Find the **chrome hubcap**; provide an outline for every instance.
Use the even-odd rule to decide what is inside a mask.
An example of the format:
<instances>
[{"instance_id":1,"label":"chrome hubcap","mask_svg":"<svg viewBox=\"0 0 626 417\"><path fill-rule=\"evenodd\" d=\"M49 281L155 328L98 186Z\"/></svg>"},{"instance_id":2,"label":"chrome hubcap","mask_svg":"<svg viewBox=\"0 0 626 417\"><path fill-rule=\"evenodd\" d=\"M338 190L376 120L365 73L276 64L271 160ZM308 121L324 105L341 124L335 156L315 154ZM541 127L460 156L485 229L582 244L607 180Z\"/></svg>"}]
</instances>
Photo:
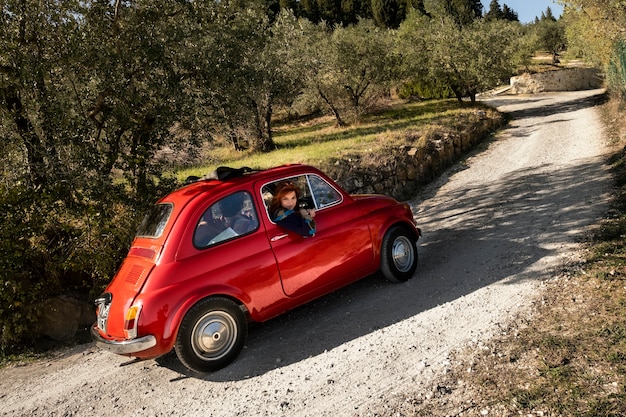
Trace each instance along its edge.
<instances>
[{"instance_id":1,"label":"chrome hubcap","mask_svg":"<svg viewBox=\"0 0 626 417\"><path fill-rule=\"evenodd\" d=\"M404 236L400 236L393 242L391 254L393 261L395 267L401 272L405 272L409 271L414 261L414 252L411 243L408 238Z\"/></svg>"},{"instance_id":2,"label":"chrome hubcap","mask_svg":"<svg viewBox=\"0 0 626 417\"><path fill-rule=\"evenodd\" d=\"M235 343L237 336L237 328L235 320L226 312L218 311L213 311L204 315L195 325L192 334L192 346L195 353L200 357L213 360L218 359L228 353L232 348Z\"/></svg>"}]
</instances>

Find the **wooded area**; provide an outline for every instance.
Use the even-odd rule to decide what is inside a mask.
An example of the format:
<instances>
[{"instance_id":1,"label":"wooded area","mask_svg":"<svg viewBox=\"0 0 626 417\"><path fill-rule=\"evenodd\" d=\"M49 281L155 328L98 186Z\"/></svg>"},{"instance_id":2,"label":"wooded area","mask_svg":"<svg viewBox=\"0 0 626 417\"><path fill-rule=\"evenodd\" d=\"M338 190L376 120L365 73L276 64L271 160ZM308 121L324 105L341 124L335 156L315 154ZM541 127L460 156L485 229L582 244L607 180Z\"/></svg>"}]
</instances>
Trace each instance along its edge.
<instances>
[{"instance_id":1,"label":"wooded area","mask_svg":"<svg viewBox=\"0 0 626 417\"><path fill-rule=\"evenodd\" d=\"M514 11L494 0L486 12L478 0L260 1L246 0L193 2L181 0L93 1L55 1L1 0L0 47L0 125L2 173L0 236L0 346L3 350L25 341L29 326L37 320L37 305L51 295L70 292L97 294L119 266L146 206L178 184L157 154L165 147L192 155L205 142L268 153L276 147L272 134L276 110L293 117L321 112L334 115L337 126L356 122L381 98L396 90L403 97L475 99L477 94L508 81L509 77L529 67L534 50L546 50L556 55L566 49L606 69L613 91L624 96L625 45L616 34L623 33L624 11L619 1L567 1L572 10L557 21L548 10L534 24L520 25ZM584 37L593 32L604 36Z\"/></svg>"}]
</instances>

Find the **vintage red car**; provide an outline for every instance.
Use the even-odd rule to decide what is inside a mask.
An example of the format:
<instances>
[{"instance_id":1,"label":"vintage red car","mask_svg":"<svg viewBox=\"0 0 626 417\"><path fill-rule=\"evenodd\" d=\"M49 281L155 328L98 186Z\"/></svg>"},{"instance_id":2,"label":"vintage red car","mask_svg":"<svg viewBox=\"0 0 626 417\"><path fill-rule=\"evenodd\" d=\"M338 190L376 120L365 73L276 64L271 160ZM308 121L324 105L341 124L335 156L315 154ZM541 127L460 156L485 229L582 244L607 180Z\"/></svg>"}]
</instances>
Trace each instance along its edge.
<instances>
[{"instance_id":1,"label":"vintage red car","mask_svg":"<svg viewBox=\"0 0 626 417\"><path fill-rule=\"evenodd\" d=\"M98 346L115 353L145 359L158 357L174 349L181 362L189 369L200 372L214 371L233 361L244 347L249 321L262 322L380 270L389 281L404 282L414 275L418 261L417 244L420 234L409 205L383 195L349 195L327 176L314 167L303 165L287 165L262 171L221 169L221 178L200 179L175 191L158 201L142 222L125 260L104 293L97 300L97 320L91 328L92 337ZM268 205L278 184L286 181L298 185L302 193L302 200L315 210L316 234L312 237L305 237L282 228L269 217ZM235 227L229 219L235 216L244 223Z\"/></svg>"}]
</instances>

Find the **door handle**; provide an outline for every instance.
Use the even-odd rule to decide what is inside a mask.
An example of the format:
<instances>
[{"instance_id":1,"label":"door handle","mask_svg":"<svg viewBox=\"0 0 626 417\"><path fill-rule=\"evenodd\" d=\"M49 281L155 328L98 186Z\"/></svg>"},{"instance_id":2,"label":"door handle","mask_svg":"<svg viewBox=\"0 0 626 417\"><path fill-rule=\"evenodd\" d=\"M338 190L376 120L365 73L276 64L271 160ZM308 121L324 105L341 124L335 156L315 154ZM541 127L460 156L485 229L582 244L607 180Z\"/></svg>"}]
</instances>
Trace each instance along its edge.
<instances>
[{"instance_id":1,"label":"door handle","mask_svg":"<svg viewBox=\"0 0 626 417\"><path fill-rule=\"evenodd\" d=\"M271 238L270 240L271 242L275 242L288 236L288 234L286 233L284 234L278 235Z\"/></svg>"}]
</instances>

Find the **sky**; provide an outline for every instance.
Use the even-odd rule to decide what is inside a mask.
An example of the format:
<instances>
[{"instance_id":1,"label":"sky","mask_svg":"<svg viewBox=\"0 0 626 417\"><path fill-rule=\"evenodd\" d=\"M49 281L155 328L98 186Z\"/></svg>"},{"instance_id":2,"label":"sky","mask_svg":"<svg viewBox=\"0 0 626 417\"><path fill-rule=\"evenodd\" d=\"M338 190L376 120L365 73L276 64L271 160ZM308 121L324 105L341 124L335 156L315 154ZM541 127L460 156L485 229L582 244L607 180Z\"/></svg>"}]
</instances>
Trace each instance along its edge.
<instances>
[{"instance_id":1,"label":"sky","mask_svg":"<svg viewBox=\"0 0 626 417\"><path fill-rule=\"evenodd\" d=\"M534 21L535 17L541 17L541 13L545 11L549 6L554 17L558 19L562 12L562 6L551 0L498 0L501 7L505 4L511 9L517 13L521 23L530 23ZM486 12L489 10L490 0L481 0Z\"/></svg>"}]
</instances>

